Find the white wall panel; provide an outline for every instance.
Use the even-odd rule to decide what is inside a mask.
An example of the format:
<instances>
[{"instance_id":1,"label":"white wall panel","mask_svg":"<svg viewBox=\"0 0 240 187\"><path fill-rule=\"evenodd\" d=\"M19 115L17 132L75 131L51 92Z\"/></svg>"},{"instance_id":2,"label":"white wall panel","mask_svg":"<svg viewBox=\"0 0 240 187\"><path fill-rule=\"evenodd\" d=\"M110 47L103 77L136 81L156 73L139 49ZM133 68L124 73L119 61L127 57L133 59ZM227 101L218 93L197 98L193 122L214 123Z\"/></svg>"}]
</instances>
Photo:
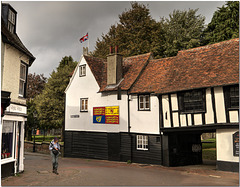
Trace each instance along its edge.
<instances>
[{"instance_id":1,"label":"white wall panel","mask_svg":"<svg viewBox=\"0 0 240 187\"><path fill-rule=\"evenodd\" d=\"M205 118L206 124L213 124L214 122L214 114L213 110L212 101L211 88L207 88L209 89L206 89L206 111Z\"/></svg>"},{"instance_id":2,"label":"white wall panel","mask_svg":"<svg viewBox=\"0 0 240 187\"><path fill-rule=\"evenodd\" d=\"M178 112L173 112L173 126L175 127L179 127L179 123Z\"/></svg>"},{"instance_id":3,"label":"white wall panel","mask_svg":"<svg viewBox=\"0 0 240 187\"><path fill-rule=\"evenodd\" d=\"M181 116L180 114L181 126L182 127L187 126L186 117L185 113L184 115L183 113Z\"/></svg>"},{"instance_id":4,"label":"white wall panel","mask_svg":"<svg viewBox=\"0 0 240 187\"><path fill-rule=\"evenodd\" d=\"M239 157L235 156L233 156L233 139L232 135L237 131L239 130L237 129L217 129L216 132L216 141L217 159L219 161L224 161L235 162L239 162Z\"/></svg>"},{"instance_id":5,"label":"white wall panel","mask_svg":"<svg viewBox=\"0 0 240 187\"><path fill-rule=\"evenodd\" d=\"M223 88L221 87L215 87L214 90L215 99L216 107L217 123L226 123L225 107L224 98L223 92Z\"/></svg>"},{"instance_id":6,"label":"white wall panel","mask_svg":"<svg viewBox=\"0 0 240 187\"><path fill-rule=\"evenodd\" d=\"M163 95L162 98L162 103L163 107L162 105L163 115L163 120L164 126L165 128L170 127L171 127L170 118L170 113L169 104L168 95ZM167 115L167 120L166 118Z\"/></svg>"},{"instance_id":7,"label":"white wall panel","mask_svg":"<svg viewBox=\"0 0 240 187\"><path fill-rule=\"evenodd\" d=\"M178 105L177 94L171 94L171 98L172 108L173 112L175 110L178 110Z\"/></svg>"},{"instance_id":8,"label":"white wall panel","mask_svg":"<svg viewBox=\"0 0 240 187\"><path fill-rule=\"evenodd\" d=\"M192 121L191 114L187 114L188 120L188 126L191 126L192 125Z\"/></svg>"},{"instance_id":9,"label":"white wall panel","mask_svg":"<svg viewBox=\"0 0 240 187\"><path fill-rule=\"evenodd\" d=\"M238 111L229 111L230 124L231 123L238 123L239 122L238 115Z\"/></svg>"},{"instance_id":10,"label":"white wall panel","mask_svg":"<svg viewBox=\"0 0 240 187\"><path fill-rule=\"evenodd\" d=\"M202 121L202 114L194 114L194 124L197 125L202 125L203 124Z\"/></svg>"}]
</instances>

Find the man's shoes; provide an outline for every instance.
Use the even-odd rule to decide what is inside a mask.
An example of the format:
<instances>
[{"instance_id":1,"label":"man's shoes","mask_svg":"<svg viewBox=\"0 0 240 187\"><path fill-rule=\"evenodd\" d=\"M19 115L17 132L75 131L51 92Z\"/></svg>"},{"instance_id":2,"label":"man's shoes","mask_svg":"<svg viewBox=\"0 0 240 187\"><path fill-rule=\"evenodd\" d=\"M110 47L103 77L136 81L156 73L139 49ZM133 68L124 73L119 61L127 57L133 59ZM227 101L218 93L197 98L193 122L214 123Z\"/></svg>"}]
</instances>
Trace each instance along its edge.
<instances>
[{"instance_id":1,"label":"man's shoes","mask_svg":"<svg viewBox=\"0 0 240 187\"><path fill-rule=\"evenodd\" d=\"M52 171L54 172L53 173L57 174L55 175L59 175L59 174L56 169Z\"/></svg>"},{"instance_id":2,"label":"man's shoes","mask_svg":"<svg viewBox=\"0 0 240 187\"><path fill-rule=\"evenodd\" d=\"M56 171L58 170L55 170L55 174L58 175L60 174Z\"/></svg>"}]
</instances>

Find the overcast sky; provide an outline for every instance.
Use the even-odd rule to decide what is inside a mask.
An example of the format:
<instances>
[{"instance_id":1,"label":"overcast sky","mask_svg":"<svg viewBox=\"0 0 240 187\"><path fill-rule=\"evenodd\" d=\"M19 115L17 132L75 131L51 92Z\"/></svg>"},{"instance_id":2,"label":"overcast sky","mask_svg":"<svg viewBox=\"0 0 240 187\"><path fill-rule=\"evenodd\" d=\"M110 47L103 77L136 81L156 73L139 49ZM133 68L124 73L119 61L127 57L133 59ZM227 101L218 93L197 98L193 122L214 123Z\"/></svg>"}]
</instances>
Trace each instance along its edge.
<instances>
[{"instance_id":1,"label":"overcast sky","mask_svg":"<svg viewBox=\"0 0 240 187\"><path fill-rule=\"evenodd\" d=\"M22 2L10 1L12 2L3 1L12 5L18 13L17 24L17 32L20 38L25 45L36 58L32 66L30 67L29 72L44 73L45 76L49 77L49 75L57 66L63 56L71 55L78 62L82 54L82 48L87 46L87 41L81 44L78 39L88 32L90 41L90 51L94 50L96 39L101 36L102 33L107 33L110 26L118 22L118 15L120 14L126 9L130 9L130 2L125 1L119 2L55 2L34 2L28 1ZM198 13L206 17L206 24L210 22L214 12L217 8L222 6L225 2L221 1L213 1L209 2L199 1L168 2L164 1L155 2L141 2L149 5L151 16L158 21L160 17L167 17L175 9L183 10L191 8L194 9L199 8Z\"/></svg>"}]
</instances>

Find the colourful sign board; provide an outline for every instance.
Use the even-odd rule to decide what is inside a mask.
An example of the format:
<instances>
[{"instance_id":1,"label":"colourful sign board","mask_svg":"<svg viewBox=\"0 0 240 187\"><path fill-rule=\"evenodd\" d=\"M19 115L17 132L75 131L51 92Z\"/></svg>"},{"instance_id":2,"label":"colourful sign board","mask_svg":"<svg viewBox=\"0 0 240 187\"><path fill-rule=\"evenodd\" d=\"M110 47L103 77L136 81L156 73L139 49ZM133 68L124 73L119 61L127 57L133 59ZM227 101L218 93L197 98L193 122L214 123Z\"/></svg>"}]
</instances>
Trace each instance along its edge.
<instances>
[{"instance_id":1,"label":"colourful sign board","mask_svg":"<svg viewBox=\"0 0 240 187\"><path fill-rule=\"evenodd\" d=\"M119 106L113 106L109 107L93 107L93 123L108 124L119 124Z\"/></svg>"}]
</instances>

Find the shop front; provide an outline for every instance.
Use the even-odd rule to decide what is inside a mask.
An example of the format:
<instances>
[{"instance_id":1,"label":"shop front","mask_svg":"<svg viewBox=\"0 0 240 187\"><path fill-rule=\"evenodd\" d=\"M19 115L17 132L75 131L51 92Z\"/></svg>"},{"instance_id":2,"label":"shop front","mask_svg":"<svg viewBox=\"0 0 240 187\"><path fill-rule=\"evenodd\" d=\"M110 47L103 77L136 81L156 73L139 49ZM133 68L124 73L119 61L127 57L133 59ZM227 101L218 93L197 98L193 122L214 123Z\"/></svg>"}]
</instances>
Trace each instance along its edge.
<instances>
[{"instance_id":1,"label":"shop front","mask_svg":"<svg viewBox=\"0 0 240 187\"><path fill-rule=\"evenodd\" d=\"M25 116L20 114L16 115L17 114L13 115L11 114L13 113L7 112L6 113L2 119L2 126L1 147L1 170L2 168L1 176L2 178L13 175L20 172L23 172L24 168L23 162L24 158L24 125L26 120Z\"/></svg>"}]
</instances>

